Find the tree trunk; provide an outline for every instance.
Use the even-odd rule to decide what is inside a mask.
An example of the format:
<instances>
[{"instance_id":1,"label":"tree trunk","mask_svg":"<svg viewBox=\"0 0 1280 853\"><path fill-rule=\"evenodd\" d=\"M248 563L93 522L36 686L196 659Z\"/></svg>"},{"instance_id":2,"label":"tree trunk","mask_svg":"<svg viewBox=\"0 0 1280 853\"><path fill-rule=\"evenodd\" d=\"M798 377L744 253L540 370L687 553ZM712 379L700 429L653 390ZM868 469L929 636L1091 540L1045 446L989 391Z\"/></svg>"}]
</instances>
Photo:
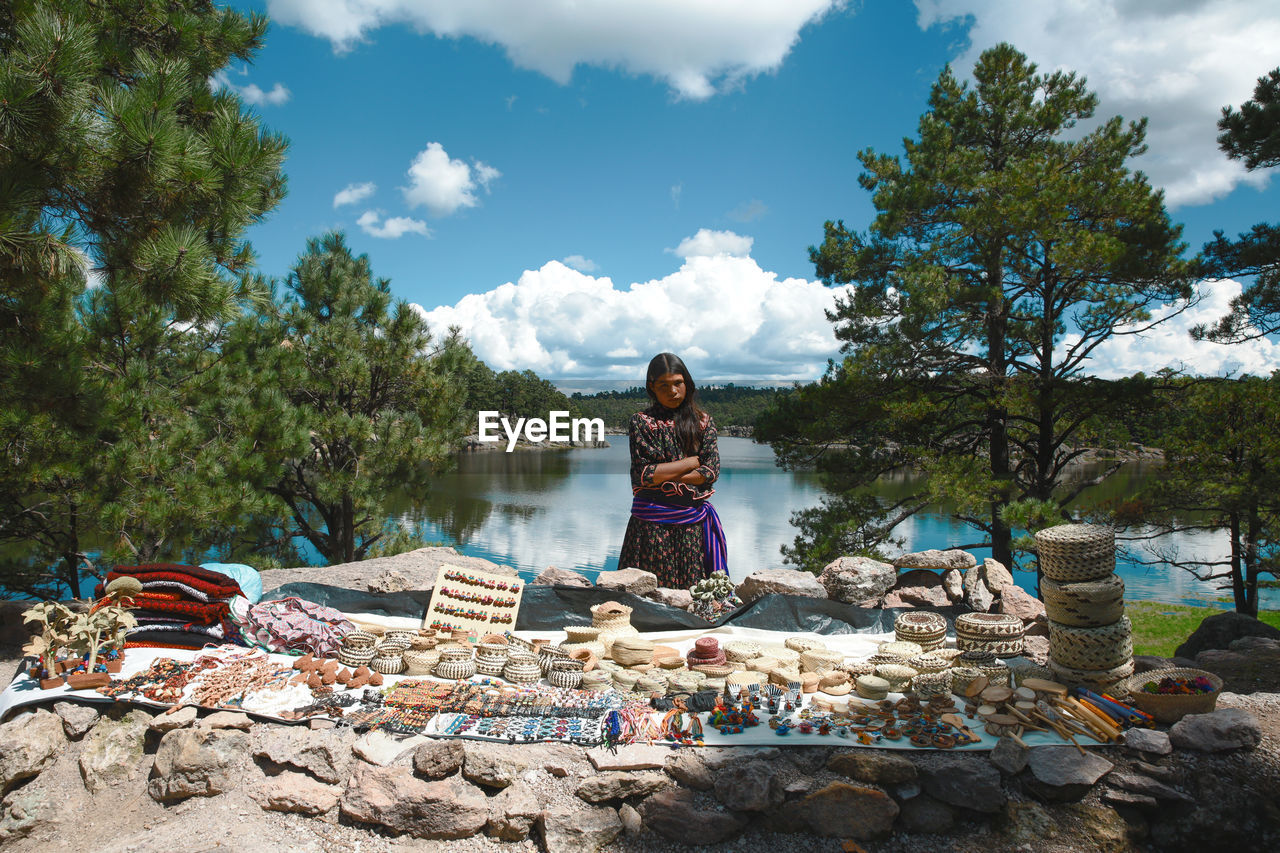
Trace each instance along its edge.
<instances>
[{"instance_id":1,"label":"tree trunk","mask_svg":"<svg viewBox=\"0 0 1280 853\"><path fill-rule=\"evenodd\" d=\"M989 454L990 470L996 491L991 500L991 538L993 558L1012 569L1011 530L1001 517L1002 509L1009 503L1010 457L1006 407L994 401L1003 400L1003 390L1006 380L1007 362L1005 348L1007 320L1001 285L1003 270L1001 262L1002 250L998 245L989 257L986 271L987 285L991 292L991 304L988 310L987 343L990 387L988 391L987 422L989 437Z\"/></svg>"},{"instance_id":2,"label":"tree trunk","mask_svg":"<svg viewBox=\"0 0 1280 853\"><path fill-rule=\"evenodd\" d=\"M343 562L355 562L355 539L354 520L355 510L354 503L350 495L344 495L342 500L340 525L341 529L341 543Z\"/></svg>"},{"instance_id":3,"label":"tree trunk","mask_svg":"<svg viewBox=\"0 0 1280 853\"><path fill-rule=\"evenodd\" d=\"M1231 581L1235 608L1237 612L1256 617L1256 607L1254 612L1250 612L1245 589L1243 564L1244 560L1242 536L1240 516L1236 513L1231 513L1229 517L1230 533L1230 561Z\"/></svg>"}]
</instances>

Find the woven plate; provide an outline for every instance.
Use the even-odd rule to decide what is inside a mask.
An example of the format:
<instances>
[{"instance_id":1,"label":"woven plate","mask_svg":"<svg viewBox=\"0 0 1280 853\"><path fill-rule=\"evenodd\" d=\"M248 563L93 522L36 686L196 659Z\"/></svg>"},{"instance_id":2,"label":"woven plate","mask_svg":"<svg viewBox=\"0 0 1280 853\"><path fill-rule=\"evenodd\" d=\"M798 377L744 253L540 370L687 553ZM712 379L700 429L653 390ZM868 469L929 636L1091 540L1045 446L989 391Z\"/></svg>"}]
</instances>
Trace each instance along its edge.
<instances>
[{"instance_id":1,"label":"woven plate","mask_svg":"<svg viewBox=\"0 0 1280 853\"><path fill-rule=\"evenodd\" d=\"M841 653L825 650L806 650L800 654L801 672L814 672L820 674L839 667L843 663L844 657Z\"/></svg>"},{"instance_id":2,"label":"woven plate","mask_svg":"<svg viewBox=\"0 0 1280 853\"><path fill-rule=\"evenodd\" d=\"M1188 668L1163 668L1132 675L1114 688L1118 692L1127 694L1131 704L1155 717L1157 722L1171 724L1180 721L1185 715L1207 713L1213 710L1223 687L1223 680L1216 675L1203 670ZM1165 677L1176 678L1206 677L1214 687L1213 692L1202 694L1167 694L1147 693L1142 691L1143 685L1149 682L1158 682Z\"/></svg>"},{"instance_id":3,"label":"woven plate","mask_svg":"<svg viewBox=\"0 0 1280 853\"><path fill-rule=\"evenodd\" d=\"M797 637L790 637L783 642L785 646L799 653L812 650L822 650L826 649L825 644L820 641L807 638Z\"/></svg>"},{"instance_id":4,"label":"woven plate","mask_svg":"<svg viewBox=\"0 0 1280 853\"><path fill-rule=\"evenodd\" d=\"M748 687L752 685L761 685L767 682L768 677L763 673L747 671L737 671L730 674L726 679L726 685L729 687Z\"/></svg>"},{"instance_id":5,"label":"woven plate","mask_svg":"<svg viewBox=\"0 0 1280 853\"><path fill-rule=\"evenodd\" d=\"M1119 621L1107 626L1084 628L1061 625L1052 621L1049 622L1051 659L1065 668L1088 670L1105 670L1120 666L1132 659L1133 649L1130 620L1123 616Z\"/></svg>"},{"instance_id":6,"label":"woven plate","mask_svg":"<svg viewBox=\"0 0 1280 853\"><path fill-rule=\"evenodd\" d=\"M1108 625L1118 621L1124 614L1124 581L1117 575L1113 574L1097 580L1066 583L1052 580L1047 577L1042 578L1041 587L1047 616L1050 620L1066 625L1082 627L1094 627Z\"/></svg>"},{"instance_id":7,"label":"woven plate","mask_svg":"<svg viewBox=\"0 0 1280 853\"><path fill-rule=\"evenodd\" d=\"M903 641L889 641L878 644L878 654L893 655L903 659L907 659L911 657L922 653L923 649L918 643Z\"/></svg>"},{"instance_id":8,"label":"woven plate","mask_svg":"<svg viewBox=\"0 0 1280 853\"><path fill-rule=\"evenodd\" d=\"M1068 582L1100 579L1114 572L1115 564L1114 532L1109 528L1097 525L1070 524L1044 529L1035 534L1039 564L1043 575L1051 580Z\"/></svg>"}]
</instances>

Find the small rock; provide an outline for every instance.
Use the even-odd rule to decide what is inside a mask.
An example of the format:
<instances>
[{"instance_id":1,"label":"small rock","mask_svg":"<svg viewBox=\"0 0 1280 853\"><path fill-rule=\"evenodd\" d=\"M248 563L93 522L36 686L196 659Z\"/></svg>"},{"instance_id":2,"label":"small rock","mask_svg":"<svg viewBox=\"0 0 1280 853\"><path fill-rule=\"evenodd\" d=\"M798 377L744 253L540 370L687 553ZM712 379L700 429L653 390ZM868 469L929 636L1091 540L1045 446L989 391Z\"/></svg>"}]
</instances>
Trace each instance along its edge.
<instances>
[{"instance_id":1,"label":"small rock","mask_svg":"<svg viewBox=\"0 0 1280 853\"><path fill-rule=\"evenodd\" d=\"M642 820L641 816L637 810L629 804L624 803L619 809L619 816L622 822L624 834L629 838L638 838L642 830Z\"/></svg>"},{"instance_id":2,"label":"small rock","mask_svg":"<svg viewBox=\"0 0 1280 853\"><path fill-rule=\"evenodd\" d=\"M1153 764L1143 761L1135 761L1131 769L1145 776L1168 783L1174 782L1177 778L1177 772L1173 767Z\"/></svg>"},{"instance_id":3,"label":"small rock","mask_svg":"<svg viewBox=\"0 0 1280 853\"><path fill-rule=\"evenodd\" d=\"M591 853L606 848L621 834L623 827L621 819L614 809L607 807L589 807L583 811L557 804L549 807L542 813L539 823L547 853Z\"/></svg>"},{"instance_id":4,"label":"small rock","mask_svg":"<svg viewBox=\"0 0 1280 853\"><path fill-rule=\"evenodd\" d=\"M360 737L352 746L352 752L363 760L378 766L386 766L392 764L402 756L430 740L426 736L419 735L407 738L400 738L380 730L373 730Z\"/></svg>"},{"instance_id":5,"label":"small rock","mask_svg":"<svg viewBox=\"0 0 1280 853\"><path fill-rule=\"evenodd\" d=\"M1125 746L1135 751L1155 755L1169 755L1172 751L1172 745L1168 733L1154 729L1136 728L1131 728L1123 732L1122 737Z\"/></svg>"},{"instance_id":6,"label":"small rock","mask_svg":"<svg viewBox=\"0 0 1280 853\"><path fill-rule=\"evenodd\" d=\"M1219 752L1242 748L1253 749L1261 742L1261 731L1256 719L1247 711L1237 708L1223 708L1206 714L1188 715L1171 728L1169 734L1173 748L1205 752Z\"/></svg>"},{"instance_id":7,"label":"small rock","mask_svg":"<svg viewBox=\"0 0 1280 853\"><path fill-rule=\"evenodd\" d=\"M31 713L23 713L0 726L0 795L5 793L18 782L37 775L54 761L66 742L63 722L59 716L43 709L38 709Z\"/></svg>"},{"instance_id":8,"label":"small rock","mask_svg":"<svg viewBox=\"0 0 1280 853\"><path fill-rule=\"evenodd\" d=\"M1101 796L1102 800L1113 805L1155 809L1159 805L1154 797L1122 790L1105 790Z\"/></svg>"},{"instance_id":9,"label":"small rock","mask_svg":"<svg viewBox=\"0 0 1280 853\"><path fill-rule=\"evenodd\" d=\"M994 595L987 587L984 583L977 583L969 592L967 598L967 602L974 611L979 612L988 612L992 609L995 599Z\"/></svg>"},{"instance_id":10,"label":"small rock","mask_svg":"<svg viewBox=\"0 0 1280 853\"><path fill-rule=\"evenodd\" d=\"M1246 654L1263 653L1273 653L1280 652L1280 637L1246 636L1230 641L1229 650Z\"/></svg>"},{"instance_id":11,"label":"small rock","mask_svg":"<svg viewBox=\"0 0 1280 853\"><path fill-rule=\"evenodd\" d=\"M417 778L408 767L401 765L382 767L357 762L340 802L342 814L349 819L384 826L396 832L405 832L419 838L434 839L453 839L471 837L485 827L490 817L489 802L479 789L457 778L434 782L425 782Z\"/></svg>"},{"instance_id":12,"label":"small rock","mask_svg":"<svg viewBox=\"0 0 1280 853\"><path fill-rule=\"evenodd\" d=\"M90 705L72 702L63 701L54 703L53 710L62 720L65 734L69 739L77 740L85 735L100 719L99 709Z\"/></svg>"},{"instance_id":13,"label":"small rock","mask_svg":"<svg viewBox=\"0 0 1280 853\"><path fill-rule=\"evenodd\" d=\"M1141 655L1133 655L1134 669L1135 673L1141 673L1159 669L1169 668L1174 666L1171 659L1157 656Z\"/></svg>"},{"instance_id":14,"label":"small rock","mask_svg":"<svg viewBox=\"0 0 1280 853\"><path fill-rule=\"evenodd\" d=\"M652 592L647 594L646 597L666 606L682 610L689 610L693 604L693 599L689 590L658 587Z\"/></svg>"},{"instance_id":15,"label":"small rock","mask_svg":"<svg viewBox=\"0 0 1280 853\"><path fill-rule=\"evenodd\" d=\"M1005 805L1006 796L1001 788L1001 775L988 761L964 756L941 756L921 770L924 792L945 803L974 811L990 813L998 812Z\"/></svg>"},{"instance_id":16,"label":"small rock","mask_svg":"<svg viewBox=\"0 0 1280 853\"><path fill-rule=\"evenodd\" d=\"M462 743L457 740L432 740L417 747L413 759L413 765L416 772L429 779L438 779L452 775L460 770L464 762L465 752Z\"/></svg>"},{"instance_id":17,"label":"small rock","mask_svg":"<svg viewBox=\"0 0 1280 853\"><path fill-rule=\"evenodd\" d=\"M1082 804L1065 806L1064 810L1079 825L1082 833L1100 853L1119 853L1132 850L1133 846L1129 839L1128 825L1114 808Z\"/></svg>"},{"instance_id":18,"label":"small rock","mask_svg":"<svg viewBox=\"0 0 1280 853\"><path fill-rule=\"evenodd\" d=\"M1163 783L1140 774L1117 771L1108 775L1107 782L1116 787L1137 794L1141 794L1162 800L1184 804L1191 804L1195 802L1194 798Z\"/></svg>"},{"instance_id":19,"label":"small rock","mask_svg":"<svg viewBox=\"0 0 1280 853\"><path fill-rule=\"evenodd\" d=\"M218 711L200 720L200 726L211 729L231 729L247 731L253 722L245 713L226 711Z\"/></svg>"},{"instance_id":20,"label":"small rock","mask_svg":"<svg viewBox=\"0 0 1280 853\"><path fill-rule=\"evenodd\" d=\"M957 569L963 571L976 565L976 558L968 552L958 549L942 550L932 549L904 554L894 560L893 565L898 569L929 569L936 570Z\"/></svg>"},{"instance_id":21,"label":"small rock","mask_svg":"<svg viewBox=\"0 0 1280 853\"><path fill-rule=\"evenodd\" d=\"M529 837L542 811L542 806L531 787L524 782L517 782L505 788L496 796L490 800L491 813L485 828L486 834L508 842L521 841Z\"/></svg>"},{"instance_id":22,"label":"small rock","mask_svg":"<svg viewBox=\"0 0 1280 853\"><path fill-rule=\"evenodd\" d=\"M1074 802L1083 798L1098 780L1113 769L1114 764L1091 751L1081 752L1070 746L1046 746L1032 749L1028 763L1032 776L1026 780L1027 787L1044 800L1059 802Z\"/></svg>"},{"instance_id":23,"label":"small rock","mask_svg":"<svg viewBox=\"0 0 1280 853\"><path fill-rule=\"evenodd\" d=\"M1049 662L1050 642L1049 637L1039 635L1023 636L1023 656L1036 663L1043 665Z\"/></svg>"},{"instance_id":24,"label":"small rock","mask_svg":"<svg viewBox=\"0 0 1280 853\"><path fill-rule=\"evenodd\" d=\"M58 821L65 818L67 804L65 796L38 780L8 794L0 804L0 844L27 836L37 829L48 830L57 826ZM51 845L45 845L45 849L51 849Z\"/></svg>"},{"instance_id":25,"label":"small rock","mask_svg":"<svg viewBox=\"0 0 1280 853\"><path fill-rule=\"evenodd\" d=\"M627 592L639 596L643 596L657 589L658 581L656 574L651 572L635 568L625 568L615 571L603 571L598 574L596 581L597 588Z\"/></svg>"},{"instance_id":26,"label":"small rock","mask_svg":"<svg viewBox=\"0 0 1280 853\"><path fill-rule=\"evenodd\" d=\"M307 721L308 729L314 731L329 730L336 728L336 723L334 720L318 717L314 717Z\"/></svg>"},{"instance_id":27,"label":"small rock","mask_svg":"<svg viewBox=\"0 0 1280 853\"><path fill-rule=\"evenodd\" d=\"M833 782L802 799L794 807L815 834L828 837L841 837L865 840L888 834L899 813L899 807L895 801L882 791L841 782Z\"/></svg>"},{"instance_id":28,"label":"small rock","mask_svg":"<svg viewBox=\"0 0 1280 853\"><path fill-rule=\"evenodd\" d=\"M913 781L919 776L915 764L908 759L888 751L874 750L856 750L832 755L826 765L827 769L855 780L880 785L899 784Z\"/></svg>"},{"instance_id":29,"label":"small rock","mask_svg":"<svg viewBox=\"0 0 1280 853\"><path fill-rule=\"evenodd\" d=\"M919 796L900 804L901 811L898 820L901 828L910 833L942 834L948 831L954 823L955 818L952 809L942 802L927 796Z\"/></svg>"},{"instance_id":30,"label":"small rock","mask_svg":"<svg viewBox=\"0 0 1280 853\"><path fill-rule=\"evenodd\" d=\"M776 761L782 757L782 751L776 747L742 747L709 747L698 749L693 751L713 773L735 763L752 760L770 762ZM798 752L808 753L815 750L803 750Z\"/></svg>"},{"instance_id":31,"label":"small rock","mask_svg":"<svg viewBox=\"0 0 1280 853\"><path fill-rule=\"evenodd\" d=\"M743 603L750 603L768 594L782 594L824 599L828 597L826 590L813 574L799 569L772 569L758 570L749 575L736 589L736 593Z\"/></svg>"},{"instance_id":32,"label":"small rock","mask_svg":"<svg viewBox=\"0 0 1280 853\"><path fill-rule=\"evenodd\" d=\"M634 744L621 747L613 753L602 747L597 747L587 750L587 757L597 771L622 770L663 769L667 759L673 753L670 749L661 746Z\"/></svg>"},{"instance_id":33,"label":"small rock","mask_svg":"<svg viewBox=\"0 0 1280 853\"><path fill-rule=\"evenodd\" d=\"M697 846L717 844L741 832L748 822L747 817L709 807L699 801L698 795L691 791L678 788L671 788L651 796L642 803L639 809L645 826L659 836L690 846Z\"/></svg>"},{"instance_id":34,"label":"small rock","mask_svg":"<svg viewBox=\"0 0 1280 853\"><path fill-rule=\"evenodd\" d=\"M249 760L249 736L240 731L194 728L173 730L163 735L156 754L147 793L157 802L170 802L196 796L213 796L230 790L242 779Z\"/></svg>"},{"instance_id":35,"label":"small rock","mask_svg":"<svg viewBox=\"0 0 1280 853\"><path fill-rule=\"evenodd\" d=\"M258 735L259 739L253 755L281 767L285 767L305 772L322 782L332 784L342 781L351 762L352 749L335 734L330 732L318 733L295 727L283 728L273 727L259 727Z\"/></svg>"},{"instance_id":36,"label":"small rock","mask_svg":"<svg viewBox=\"0 0 1280 853\"><path fill-rule=\"evenodd\" d=\"M990 753L990 760L1004 775L1013 776L1021 772L1027 765L1030 751L1028 747L1020 745L1010 737L1002 736Z\"/></svg>"},{"instance_id":37,"label":"small rock","mask_svg":"<svg viewBox=\"0 0 1280 853\"><path fill-rule=\"evenodd\" d=\"M558 778L564 778L584 767L588 763L586 752L582 747L563 743L529 744L521 748L522 756L533 766L539 766L549 774Z\"/></svg>"},{"instance_id":38,"label":"small rock","mask_svg":"<svg viewBox=\"0 0 1280 853\"><path fill-rule=\"evenodd\" d=\"M374 593L389 593L402 592L410 589L410 580L403 574L394 570L388 569L383 571L367 584L367 591Z\"/></svg>"},{"instance_id":39,"label":"small rock","mask_svg":"<svg viewBox=\"0 0 1280 853\"><path fill-rule=\"evenodd\" d=\"M593 587L592 581L585 576L575 571L549 566L534 578L533 583L538 585L584 587Z\"/></svg>"},{"instance_id":40,"label":"small rock","mask_svg":"<svg viewBox=\"0 0 1280 853\"><path fill-rule=\"evenodd\" d=\"M919 569L902 572L898 577L893 588L885 597L885 607L942 607L950 604L950 598L943 586L941 577L936 571Z\"/></svg>"},{"instance_id":41,"label":"small rock","mask_svg":"<svg viewBox=\"0 0 1280 853\"><path fill-rule=\"evenodd\" d=\"M79 759L80 772L86 788L91 793L126 784L137 774L139 763L143 757L148 724L146 715L129 713L119 721L104 720L85 738Z\"/></svg>"},{"instance_id":42,"label":"small rock","mask_svg":"<svg viewBox=\"0 0 1280 853\"><path fill-rule=\"evenodd\" d=\"M710 790L714 784L714 778L711 771L699 756L691 751L681 751L673 756L666 764L666 772L680 784L688 788L701 791Z\"/></svg>"},{"instance_id":43,"label":"small rock","mask_svg":"<svg viewBox=\"0 0 1280 853\"><path fill-rule=\"evenodd\" d=\"M730 765L717 773L713 785L716 798L729 809L740 812L765 811L785 801L785 793L773 767L761 761L748 761Z\"/></svg>"},{"instance_id":44,"label":"small rock","mask_svg":"<svg viewBox=\"0 0 1280 853\"><path fill-rule=\"evenodd\" d=\"M655 772L632 773L623 771L610 771L588 777L575 788L575 794L586 802L597 804L616 799L650 795L669 786L671 782L664 774Z\"/></svg>"},{"instance_id":45,"label":"small rock","mask_svg":"<svg viewBox=\"0 0 1280 853\"><path fill-rule=\"evenodd\" d=\"M1013 615L1023 620L1024 623L1033 622L1046 615L1044 603L1011 582L1001 590L999 612L1005 614Z\"/></svg>"},{"instance_id":46,"label":"small rock","mask_svg":"<svg viewBox=\"0 0 1280 853\"><path fill-rule=\"evenodd\" d=\"M958 603L963 600L964 595L963 580L963 573L958 569L949 569L942 573L942 587L947 594L951 603Z\"/></svg>"},{"instance_id":47,"label":"small rock","mask_svg":"<svg viewBox=\"0 0 1280 853\"><path fill-rule=\"evenodd\" d=\"M890 564L865 557L841 556L827 565L818 577L819 582L827 592L828 598L845 603L857 603L869 600L879 600L892 588L896 580L896 569Z\"/></svg>"},{"instance_id":48,"label":"small rock","mask_svg":"<svg viewBox=\"0 0 1280 853\"><path fill-rule=\"evenodd\" d=\"M1005 806L999 822L1004 837L1010 845L1027 845L1031 849L1038 849L1048 839L1052 839L1060 835L1057 823L1044 807L1035 802L1010 802Z\"/></svg>"},{"instance_id":49,"label":"small rock","mask_svg":"<svg viewBox=\"0 0 1280 853\"><path fill-rule=\"evenodd\" d=\"M992 558L985 558L981 570L981 580L994 595L1001 595L1005 587L1015 585L1012 574L1004 564Z\"/></svg>"},{"instance_id":50,"label":"small rock","mask_svg":"<svg viewBox=\"0 0 1280 853\"><path fill-rule=\"evenodd\" d=\"M529 765L519 752L502 745L471 741L465 741L464 746L464 761L462 774L468 781L489 787L504 788L512 784L528 769Z\"/></svg>"},{"instance_id":51,"label":"small rock","mask_svg":"<svg viewBox=\"0 0 1280 853\"><path fill-rule=\"evenodd\" d=\"M162 713L154 717L149 724L149 729L162 733L166 733L173 730L191 726L198 719L198 710L195 706L187 705L174 711Z\"/></svg>"},{"instance_id":52,"label":"small rock","mask_svg":"<svg viewBox=\"0 0 1280 853\"><path fill-rule=\"evenodd\" d=\"M287 771L264 779L252 796L264 810L303 814L309 816L316 816L328 813L338 804L342 791L341 787L323 783L303 773Z\"/></svg>"}]
</instances>

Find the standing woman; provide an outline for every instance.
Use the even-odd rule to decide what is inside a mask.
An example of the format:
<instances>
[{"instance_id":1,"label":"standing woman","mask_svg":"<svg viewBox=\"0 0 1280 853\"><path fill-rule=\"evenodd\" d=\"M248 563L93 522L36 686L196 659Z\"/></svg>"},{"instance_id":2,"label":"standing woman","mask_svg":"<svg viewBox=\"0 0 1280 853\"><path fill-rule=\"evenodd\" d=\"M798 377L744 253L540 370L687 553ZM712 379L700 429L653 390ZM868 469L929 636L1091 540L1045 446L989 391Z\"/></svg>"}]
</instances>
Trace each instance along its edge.
<instances>
[{"instance_id":1,"label":"standing woman","mask_svg":"<svg viewBox=\"0 0 1280 853\"><path fill-rule=\"evenodd\" d=\"M672 353L660 353L648 365L645 389L652 403L649 408L632 416L629 424L630 474L633 493L632 511L620 555L620 568L638 568L655 573L662 588L687 588L715 572L727 574L727 549L721 524L709 499L720 468L716 429L711 417L697 405L695 383L683 361Z\"/></svg>"}]
</instances>

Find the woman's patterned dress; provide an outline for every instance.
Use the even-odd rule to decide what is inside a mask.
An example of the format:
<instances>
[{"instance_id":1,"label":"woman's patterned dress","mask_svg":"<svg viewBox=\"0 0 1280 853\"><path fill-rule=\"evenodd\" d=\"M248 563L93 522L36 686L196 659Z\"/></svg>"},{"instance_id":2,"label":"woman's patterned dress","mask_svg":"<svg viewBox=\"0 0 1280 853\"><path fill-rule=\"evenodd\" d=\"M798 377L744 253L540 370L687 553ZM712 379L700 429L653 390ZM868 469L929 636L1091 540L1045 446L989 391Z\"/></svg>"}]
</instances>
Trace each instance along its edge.
<instances>
[{"instance_id":1,"label":"woman's patterned dress","mask_svg":"<svg viewBox=\"0 0 1280 853\"><path fill-rule=\"evenodd\" d=\"M692 505L711 496L715 492L711 485L719 475L720 463L715 425L709 414L705 416L696 454L702 463L697 470L705 479L705 483L697 486L675 483L653 485L652 478L657 464L676 461L689 455L678 444L670 411L659 404L632 416L629 425L630 457L630 476L634 495L656 502ZM619 568L638 568L656 573L660 587L686 589L705 576L702 524L680 525L649 522L632 516L629 521L619 560Z\"/></svg>"}]
</instances>

